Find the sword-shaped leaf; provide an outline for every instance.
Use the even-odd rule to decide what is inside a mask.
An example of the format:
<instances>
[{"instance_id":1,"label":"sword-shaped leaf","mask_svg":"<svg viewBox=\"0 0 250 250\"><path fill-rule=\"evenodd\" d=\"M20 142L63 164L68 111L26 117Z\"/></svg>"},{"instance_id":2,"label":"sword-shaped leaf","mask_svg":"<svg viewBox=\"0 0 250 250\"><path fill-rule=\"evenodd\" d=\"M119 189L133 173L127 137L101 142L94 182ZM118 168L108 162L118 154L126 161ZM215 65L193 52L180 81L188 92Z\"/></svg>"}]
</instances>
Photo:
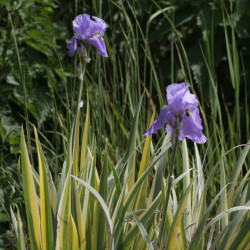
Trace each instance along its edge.
<instances>
[{"instance_id":1,"label":"sword-shaped leaf","mask_svg":"<svg viewBox=\"0 0 250 250\"><path fill-rule=\"evenodd\" d=\"M22 174L24 194L25 205L28 224L29 235L31 247L31 249L41 249L42 247L41 239L40 222L40 218L37 197L36 190L33 178L33 175L26 145L24 137L24 132L22 127L21 134L21 158Z\"/></svg>"}]
</instances>

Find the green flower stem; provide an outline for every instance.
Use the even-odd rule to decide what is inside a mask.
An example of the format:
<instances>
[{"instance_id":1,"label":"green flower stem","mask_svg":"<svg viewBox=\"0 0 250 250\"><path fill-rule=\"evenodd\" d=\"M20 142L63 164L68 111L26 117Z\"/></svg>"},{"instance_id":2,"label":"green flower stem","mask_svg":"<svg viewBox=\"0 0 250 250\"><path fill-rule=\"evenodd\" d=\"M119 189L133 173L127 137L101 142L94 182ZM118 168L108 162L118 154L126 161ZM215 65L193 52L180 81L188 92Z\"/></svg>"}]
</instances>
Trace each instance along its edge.
<instances>
[{"instance_id":1,"label":"green flower stem","mask_svg":"<svg viewBox=\"0 0 250 250\"><path fill-rule=\"evenodd\" d=\"M166 199L163 207L162 216L162 220L160 228L159 236L158 240L158 244L157 245L162 249L161 247L163 239L162 234L163 236L164 230L164 226L166 218L168 204L170 196L171 189L172 187L173 181L172 177L174 169L174 165L176 152L178 141L178 137L177 135L174 141L173 150L171 156L170 170L168 180L168 185Z\"/></svg>"},{"instance_id":2,"label":"green flower stem","mask_svg":"<svg viewBox=\"0 0 250 250\"><path fill-rule=\"evenodd\" d=\"M84 77L85 75L86 63L83 63L83 71L82 69L83 80L81 80L79 92L78 101L77 106L77 110L79 110L79 107L81 100L83 88Z\"/></svg>"}]
</instances>

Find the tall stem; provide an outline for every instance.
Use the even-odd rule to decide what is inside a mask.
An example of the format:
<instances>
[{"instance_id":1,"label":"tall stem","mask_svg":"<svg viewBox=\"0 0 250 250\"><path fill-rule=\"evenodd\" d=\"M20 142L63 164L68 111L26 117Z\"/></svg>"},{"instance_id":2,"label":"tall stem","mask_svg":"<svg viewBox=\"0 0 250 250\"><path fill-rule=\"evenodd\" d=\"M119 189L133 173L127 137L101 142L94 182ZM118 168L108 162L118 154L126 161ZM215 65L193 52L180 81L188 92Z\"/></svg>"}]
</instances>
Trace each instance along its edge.
<instances>
[{"instance_id":1,"label":"tall stem","mask_svg":"<svg viewBox=\"0 0 250 250\"><path fill-rule=\"evenodd\" d=\"M81 80L79 92L78 101L77 106L77 110L79 110L79 107L81 100L83 88L83 84L85 75L86 63L84 63L83 66L82 75L83 73L83 80Z\"/></svg>"},{"instance_id":2,"label":"tall stem","mask_svg":"<svg viewBox=\"0 0 250 250\"><path fill-rule=\"evenodd\" d=\"M172 178L174 167L175 158L178 141L178 138L177 135L174 141L173 150L171 155L170 170L168 180L168 185L166 199L163 207L162 216L162 220L160 228L159 236L158 241L158 245L160 248L161 250L161 247L163 239L162 237L164 232L164 226L166 218L168 204L170 196L170 194L173 182L173 178Z\"/></svg>"}]
</instances>

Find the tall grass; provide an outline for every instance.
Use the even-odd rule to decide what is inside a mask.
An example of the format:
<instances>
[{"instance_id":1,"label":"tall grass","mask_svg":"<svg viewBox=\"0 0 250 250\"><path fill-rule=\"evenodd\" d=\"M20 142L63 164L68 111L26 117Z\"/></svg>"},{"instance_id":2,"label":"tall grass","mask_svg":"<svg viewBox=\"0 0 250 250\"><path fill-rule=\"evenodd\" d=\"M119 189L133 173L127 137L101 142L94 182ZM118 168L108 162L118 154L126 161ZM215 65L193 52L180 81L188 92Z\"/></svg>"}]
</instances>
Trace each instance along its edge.
<instances>
[{"instance_id":1,"label":"tall grass","mask_svg":"<svg viewBox=\"0 0 250 250\"><path fill-rule=\"evenodd\" d=\"M193 20L193 12L185 5L178 6L177 0L167 4L163 2L111 1L93 1L87 4L75 1L72 20L77 13L92 11L110 24L105 36L109 59L101 58L93 47L88 49L92 63L84 65L84 80L80 81L76 75L77 57L69 61L66 57L66 48L58 46L53 38L47 37L56 59L48 57L48 61L53 62L53 69L46 69L51 100L49 104L53 114L45 128L31 125L37 121L30 121L31 105L26 95L26 80L23 74L23 64L15 27L12 21L12 10L8 8L16 54L20 81L23 85L23 106L26 113L20 139L20 161L16 171L23 189L24 204L11 205L10 212L11 227L16 236L16 246L21 249L165 249L248 249L250 244L249 225L250 194L249 179L249 120L247 90L242 101L243 87L247 89L247 81L243 74L247 71L244 62L239 55L235 25L238 13L237 3L230 2L230 7L225 1L212 1L212 8L199 9L197 20L202 37L197 43L199 58L195 63L189 50L188 32L193 32L188 20ZM144 134L165 103L165 89L168 83L186 81L197 96L203 120L204 131L208 139L207 143L199 146L189 141L178 142L175 163L175 171L165 221L162 222L162 212L166 197L171 161L171 147L170 136L161 131L159 135L145 138ZM216 19L221 16L221 29L226 49L225 55L230 82L224 81L216 64ZM227 93L225 84L231 84L233 91L232 105L228 105ZM158 243L160 225L164 225L162 244ZM191 13L185 19L180 12L184 10ZM24 206L27 213L19 212ZM164 48L157 48L162 41ZM157 35L154 30L163 32ZM83 100L83 107L78 106ZM62 38L68 40L70 36Z\"/></svg>"}]
</instances>

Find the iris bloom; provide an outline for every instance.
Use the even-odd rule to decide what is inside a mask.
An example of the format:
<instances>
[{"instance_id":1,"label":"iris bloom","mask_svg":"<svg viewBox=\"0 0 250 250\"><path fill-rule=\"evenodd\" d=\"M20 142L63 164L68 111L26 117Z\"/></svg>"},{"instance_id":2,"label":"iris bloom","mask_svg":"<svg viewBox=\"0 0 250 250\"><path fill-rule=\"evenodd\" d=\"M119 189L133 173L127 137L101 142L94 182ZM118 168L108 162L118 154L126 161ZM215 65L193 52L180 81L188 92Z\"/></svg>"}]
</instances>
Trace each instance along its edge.
<instances>
[{"instance_id":1,"label":"iris bloom","mask_svg":"<svg viewBox=\"0 0 250 250\"><path fill-rule=\"evenodd\" d=\"M67 46L68 50L68 54L71 58L75 53L77 47L79 51L82 51L83 44L82 46L81 41L82 39L85 43L90 44L97 48L98 50L97 52L104 57L108 57L108 56L105 43L103 37L105 32L107 28L107 24L101 19L97 17L91 16L87 14L83 14L76 17L73 22L73 29L75 33L75 34L71 39Z\"/></svg>"},{"instance_id":2,"label":"iris bloom","mask_svg":"<svg viewBox=\"0 0 250 250\"><path fill-rule=\"evenodd\" d=\"M162 128L167 124L165 129L167 133L172 133L172 136L178 136L179 141L185 138L191 139L193 142L201 144L206 142L206 138L202 131L203 130L202 123L199 113L198 105L198 101L195 95L190 93L189 88L189 84L183 83L177 84L175 83L168 86L166 90L166 97L168 104L167 106L164 106L160 113L158 118L154 122L147 132L143 135L148 136L155 133Z\"/></svg>"}]
</instances>

